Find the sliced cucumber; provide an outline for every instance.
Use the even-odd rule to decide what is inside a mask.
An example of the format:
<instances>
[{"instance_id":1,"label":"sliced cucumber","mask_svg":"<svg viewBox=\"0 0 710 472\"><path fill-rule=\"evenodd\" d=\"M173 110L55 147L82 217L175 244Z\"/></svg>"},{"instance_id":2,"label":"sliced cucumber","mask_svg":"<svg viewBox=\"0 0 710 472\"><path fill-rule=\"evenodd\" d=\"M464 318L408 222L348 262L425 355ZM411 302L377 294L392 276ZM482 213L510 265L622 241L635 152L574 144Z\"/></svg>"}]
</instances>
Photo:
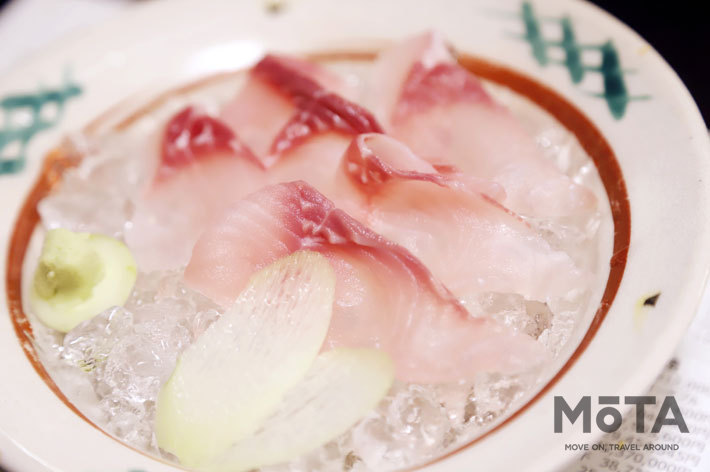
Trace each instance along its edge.
<instances>
[{"instance_id":1,"label":"sliced cucumber","mask_svg":"<svg viewBox=\"0 0 710 472\"><path fill-rule=\"evenodd\" d=\"M68 332L81 322L93 317L109 307L122 305L130 295L137 276L137 267L132 254L122 242L104 235L85 233L75 233L62 228L52 230L47 233L30 292L30 307L43 324L62 332Z\"/></svg>"},{"instance_id":2,"label":"sliced cucumber","mask_svg":"<svg viewBox=\"0 0 710 472\"><path fill-rule=\"evenodd\" d=\"M155 429L158 445L178 458L184 466L199 468L208 460L225 451L233 444L251 435L278 406L286 392L305 376L321 348L329 326L334 300L335 274L326 258L314 252L300 251L278 261L257 273L229 311L207 329L180 357L171 377L161 389L157 402Z\"/></svg>"},{"instance_id":3,"label":"sliced cucumber","mask_svg":"<svg viewBox=\"0 0 710 472\"><path fill-rule=\"evenodd\" d=\"M372 349L358 349L340 348L321 354L316 360L305 378L286 394L278 410L262 424L257 432L234 445L201 469L218 472L238 472L289 461L315 449L343 433L375 407L388 391L394 379L394 369L391 360L384 352Z\"/></svg>"}]
</instances>

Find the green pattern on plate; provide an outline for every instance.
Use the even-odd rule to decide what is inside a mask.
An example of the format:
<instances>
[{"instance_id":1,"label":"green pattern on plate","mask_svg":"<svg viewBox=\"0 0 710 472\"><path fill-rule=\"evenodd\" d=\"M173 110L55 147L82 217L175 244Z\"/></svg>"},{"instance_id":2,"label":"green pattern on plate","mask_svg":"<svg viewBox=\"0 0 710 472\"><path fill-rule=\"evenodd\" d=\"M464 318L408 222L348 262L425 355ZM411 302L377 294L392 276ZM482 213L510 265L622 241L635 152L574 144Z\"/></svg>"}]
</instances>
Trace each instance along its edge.
<instances>
[{"instance_id":1,"label":"green pattern on plate","mask_svg":"<svg viewBox=\"0 0 710 472\"><path fill-rule=\"evenodd\" d=\"M66 80L62 87L55 89L42 89L35 93L24 93L9 95L0 99L0 107L3 118L0 122L0 175L20 172L25 166L27 146L35 135L41 131L54 127L60 120L64 110L65 103L72 98L78 96L82 93L82 88L70 80ZM52 112L52 107L56 107L50 117L48 112Z\"/></svg>"},{"instance_id":2,"label":"green pattern on plate","mask_svg":"<svg viewBox=\"0 0 710 472\"><path fill-rule=\"evenodd\" d=\"M520 15L524 24L525 32L522 38L530 44L533 56L540 65L557 64L566 67L574 84L582 82L586 72L600 73L603 77L604 91L600 93L590 93L591 96L604 98L614 119L621 119L624 115L630 101L649 99L649 95L630 96L628 92L624 78L625 71L622 67L619 55L612 41L608 40L602 44L580 44L577 39L571 18L567 16L556 18L545 17L541 18L537 16L530 2L523 2ZM552 22L558 24L561 30L561 40L548 40L542 35L542 22ZM597 65L585 65L582 60L582 54L583 50L598 50L601 55L601 63ZM552 48L560 48L564 53L564 61L555 61L550 58L548 52Z\"/></svg>"}]
</instances>

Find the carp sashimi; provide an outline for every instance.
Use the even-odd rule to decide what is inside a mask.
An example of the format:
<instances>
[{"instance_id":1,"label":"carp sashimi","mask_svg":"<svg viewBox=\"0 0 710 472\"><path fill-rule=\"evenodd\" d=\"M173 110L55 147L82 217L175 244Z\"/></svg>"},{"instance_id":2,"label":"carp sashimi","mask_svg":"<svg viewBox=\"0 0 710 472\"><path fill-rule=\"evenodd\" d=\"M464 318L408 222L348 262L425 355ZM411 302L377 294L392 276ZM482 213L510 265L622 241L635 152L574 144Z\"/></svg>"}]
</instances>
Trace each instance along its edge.
<instances>
[{"instance_id":1,"label":"carp sashimi","mask_svg":"<svg viewBox=\"0 0 710 472\"><path fill-rule=\"evenodd\" d=\"M408 148L389 136L378 134L363 134L354 139L345 154L340 169L339 195L350 196L334 200L379 234L405 247L418 258L459 298L468 299L482 292L518 293L529 299L545 301L550 297L566 296L577 288L584 276L565 252L555 250L530 226L494 200L502 191L494 184L469 178L460 174L439 172L430 164L414 155Z\"/></svg>"},{"instance_id":2,"label":"carp sashimi","mask_svg":"<svg viewBox=\"0 0 710 472\"><path fill-rule=\"evenodd\" d=\"M337 93L344 91L343 79L311 63L288 57L267 55L250 70L247 82L238 95L223 107L221 116L263 160L268 167L288 151L317 134L333 132L346 136L364 132L381 131L381 127L369 112Z\"/></svg>"},{"instance_id":3,"label":"carp sashimi","mask_svg":"<svg viewBox=\"0 0 710 472\"><path fill-rule=\"evenodd\" d=\"M336 76L327 76L318 66L288 57L267 55L250 70L247 84L237 97L225 106L221 116L255 151L268 168L270 183L298 180L304 180L325 192L332 188L334 176L342 154L353 137L360 133L383 131L371 112L335 93L344 90Z\"/></svg>"},{"instance_id":4,"label":"carp sashimi","mask_svg":"<svg viewBox=\"0 0 710 472\"><path fill-rule=\"evenodd\" d=\"M160 136L159 158L154 160L154 168L145 193L137 199L132 220L125 232L126 242L135 254L142 270L155 270L178 267L188 262L193 245L209 220L221 213L231 201L229 189L235 189L234 198L248 194L266 183L266 173L254 155L224 123L192 107L187 107L175 115L166 125Z\"/></svg>"},{"instance_id":5,"label":"carp sashimi","mask_svg":"<svg viewBox=\"0 0 710 472\"><path fill-rule=\"evenodd\" d=\"M532 138L512 114L504 107L496 103L483 88L479 80L455 62L442 37L434 33L426 33L401 42L380 54L373 68L368 103L388 132L408 145L416 154L433 163L454 165L463 172L500 183L505 189L505 199L500 202L517 213L527 216L554 218L594 211L597 201L592 192L584 186L577 184L543 156Z\"/></svg>"},{"instance_id":6,"label":"carp sashimi","mask_svg":"<svg viewBox=\"0 0 710 472\"><path fill-rule=\"evenodd\" d=\"M318 251L329 259L337 274L335 307L325 347L378 347L392 355L398 379L416 382L443 382L469 378L478 371L517 372L540 362L544 357L544 350L536 341L487 318L474 318L416 257L404 248L385 239L340 210L315 189L301 181L266 187L237 203L200 237L185 272L185 280L192 287L223 304L230 304L245 286L251 274L281 257L302 249Z\"/></svg>"}]
</instances>

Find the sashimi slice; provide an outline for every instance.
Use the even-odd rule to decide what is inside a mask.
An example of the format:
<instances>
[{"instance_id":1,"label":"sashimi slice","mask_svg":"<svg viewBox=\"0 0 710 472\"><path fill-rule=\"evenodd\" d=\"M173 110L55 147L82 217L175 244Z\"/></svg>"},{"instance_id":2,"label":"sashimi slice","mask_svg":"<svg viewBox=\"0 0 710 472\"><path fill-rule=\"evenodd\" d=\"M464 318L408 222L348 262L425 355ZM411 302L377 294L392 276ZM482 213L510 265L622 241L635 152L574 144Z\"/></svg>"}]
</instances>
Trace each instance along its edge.
<instances>
[{"instance_id":1,"label":"sashimi slice","mask_svg":"<svg viewBox=\"0 0 710 472\"><path fill-rule=\"evenodd\" d=\"M343 433L377 405L390 388L393 380L393 367L390 359L383 352L371 349L351 349L342 348L324 352L316 360L304 379L287 393L277 412L267 420L256 433L235 444L203 468L209 471L238 472L289 461L313 450Z\"/></svg>"},{"instance_id":2,"label":"sashimi slice","mask_svg":"<svg viewBox=\"0 0 710 472\"><path fill-rule=\"evenodd\" d=\"M221 111L220 116L232 129L236 130L242 138L258 156L264 157L269 155L274 138L296 112L296 106L287 96L277 93L271 85L255 77L251 74L246 83L235 98L227 103Z\"/></svg>"},{"instance_id":3,"label":"sashimi slice","mask_svg":"<svg viewBox=\"0 0 710 472\"><path fill-rule=\"evenodd\" d=\"M398 379L419 382L447 382L470 377L480 371L519 371L541 361L545 357L542 347L529 337L515 333L490 319L472 318L459 302L411 252L375 233L341 210L317 191L302 181L268 187L254 193L228 210L221 220L206 230L195 245L192 258L185 271L185 280L189 285L221 303L228 304L243 288L251 272L301 248L318 251L329 259L337 274L335 309L326 344L331 347L379 347L393 357Z\"/></svg>"},{"instance_id":4,"label":"sashimi slice","mask_svg":"<svg viewBox=\"0 0 710 472\"><path fill-rule=\"evenodd\" d=\"M388 126L391 121L393 112L397 107L403 88L412 69L415 64L421 64L423 69L429 69L439 64L454 63L453 58L442 36L436 31L416 35L383 50L378 56L372 67L371 80L366 96L366 105L383 125Z\"/></svg>"},{"instance_id":5,"label":"sashimi slice","mask_svg":"<svg viewBox=\"0 0 710 472\"><path fill-rule=\"evenodd\" d=\"M363 134L354 139L345 154L340 171L348 178L340 179L339 195L360 194L353 213L376 232L405 247L418 258L460 299L469 300L484 292L518 293L529 299L541 301L572 295L584 283L585 277L566 253L554 249L528 224L493 200L500 192L495 185L473 180L456 173L442 173L391 137L379 134Z\"/></svg>"},{"instance_id":6,"label":"sashimi slice","mask_svg":"<svg viewBox=\"0 0 710 472\"><path fill-rule=\"evenodd\" d=\"M342 90L336 77L315 64L288 57L267 55L251 69L247 83L238 96L223 108L222 117L249 144L269 167L285 153L315 135L332 132L347 136L363 132L381 131L381 127L368 111L338 94L338 90ZM349 139L344 138L343 148Z\"/></svg>"},{"instance_id":7,"label":"sashimi slice","mask_svg":"<svg viewBox=\"0 0 710 472\"><path fill-rule=\"evenodd\" d=\"M451 164L468 174L495 181L505 188L506 198L500 202L518 214L540 217L561 217L593 211L596 205L596 198L589 189L574 182L543 156L532 138L508 110L493 101L473 75L455 63L442 38L434 33L426 33L403 41L382 54L375 65L371 84L373 101L378 100L387 105L378 109L378 116L391 134L405 143L418 155L435 164ZM383 93L391 94L395 99L382 100Z\"/></svg>"},{"instance_id":8,"label":"sashimi slice","mask_svg":"<svg viewBox=\"0 0 710 472\"><path fill-rule=\"evenodd\" d=\"M252 68L246 88L223 110L223 116L241 136L252 127L259 136L252 146L257 149L262 160L268 167L268 181L274 184L302 179L326 194L330 194L336 185L334 178L342 155L353 137L360 133L379 132L383 129L370 112L334 92L340 88L335 85L336 79L324 77L325 70L315 64L283 56L268 55Z\"/></svg>"},{"instance_id":9,"label":"sashimi slice","mask_svg":"<svg viewBox=\"0 0 710 472\"><path fill-rule=\"evenodd\" d=\"M278 61L286 67L294 74L302 77L306 77L317 84L322 88L330 92L334 93L350 100L358 93L357 87L344 76L329 69L313 61L304 58L292 56L271 54L267 56Z\"/></svg>"},{"instance_id":10,"label":"sashimi slice","mask_svg":"<svg viewBox=\"0 0 710 472\"><path fill-rule=\"evenodd\" d=\"M296 111L272 142L271 153L280 153L296 145L305 138L315 133L332 130L350 134L382 130L380 126L370 112L330 91L292 66L291 60L273 56L267 56L252 69L252 76L271 85L276 91L288 97L296 107Z\"/></svg>"},{"instance_id":11,"label":"sashimi slice","mask_svg":"<svg viewBox=\"0 0 710 472\"><path fill-rule=\"evenodd\" d=\"M191 250L201 231L212 218L219 214L233 201L257 189L266 183L266 172L254 155L223 122L191 107L187 107L169 120L160 138L160 153L155 163L154 177L145 193L137 199L133 216L125 232L126 242L135 254L140 268L144 271L173 268L185 265L189 259Z\"/></svg>"},{"instance_id":12,"label":"sashimi slice","mask_svg":"<svg viewBox=\"0 0 710 472\"><path fill-rule=\"evenodd\" d=\"M342 158L336 178L339 186L356 185L357 191L366 194L379 193L385 184L396 180L407 181L426 181L440 186L461 189L484 194L496 200L505 199L505 191L500 185L494 182L461 173L454 165L434 165L413 153L406 145L387 135L376 133L363 133L352 140Z\"/></svg>"},{"instance_id":13,"label":"sashimi slice","mask_svg":"<svg viewBox=\"0 0 710 472\"><path fill-rule=\"evenodd\" d=\"M299 251L274 263L253 276L232 307L183 352L169 380L162 387L157 400L155 429L158 445L164 450L176 455L184 466L195 467L225 450L231 445L255 432L265 419L277 409L284 395L306 375L322 346L332 314L336 277L328 261L322 255L307 251Z\"/></svg>"},{"instance_id":14,"label":"sashimi slice","mask_svg":"<svg viewBox=\"0 0 710 472\"><path fill-rule=\"evenodd\" d=\"M165 128L161 146L161 154L162 160L156 174L156 179L166 179L173 173L200 160L218 153L225 153L244 157L259 166L259 162L250 149L243 144L226 124L219 120L190 106L187 106L171 118Z\"/></svg>"}]
</instances>

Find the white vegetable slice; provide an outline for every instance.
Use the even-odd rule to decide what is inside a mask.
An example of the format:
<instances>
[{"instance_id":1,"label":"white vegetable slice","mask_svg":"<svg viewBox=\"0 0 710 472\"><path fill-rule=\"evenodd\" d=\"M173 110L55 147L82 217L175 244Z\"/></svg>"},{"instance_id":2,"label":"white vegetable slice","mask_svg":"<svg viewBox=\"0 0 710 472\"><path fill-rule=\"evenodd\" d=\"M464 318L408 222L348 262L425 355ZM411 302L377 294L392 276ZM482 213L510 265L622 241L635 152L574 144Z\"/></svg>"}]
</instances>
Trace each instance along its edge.
<instances>
[{"instance_id":1,"label":"white vegetable slice","mask_svg":"<svg viewBox=\"0 0 710 472\"><path fill-rule=\"evenodd\" d=\"M315 449L343 433L376 406L390 388L394 378L394 369L391 360L384 352L372 349L340 348L321 354L316 360L304 380L287 393L277 412L262 424L255 434L234 445L201 469L216 472L237 472L288 461Z\"/></svg>"},{"instance_id":2,"label":"white vegetable slice","mask_svg":"<svg viewBox=\"0 0 710 472\"><path fill-rule=\"evenodd\" d=\"M120 241L100 234L78 233L60 228L49 231L46 236L30 294L30 305L33 311L45 325L62 332L68 332L80 323L113 306L121 306L130 294L137 276L137 267L130 250Z\"/></svg>"},{"instance_id":3,"label":"white vegetable slice","mask_svg":"<svg viewBox=\"0 0 710 472\"><path fill-rule=\"evenodd\" d=\"M155 430L159 447L178 457L183 465L198 468L203 461L225 451L229 446L253 433L278 406L284 394L308 372L322 345L329 326L334 298L335 274L327 259L315 252L301 251L281 259L254 275L231 309L205 331L180 357L172 375L160 391L157 402Z\"/></svg>"}]
</instances>

